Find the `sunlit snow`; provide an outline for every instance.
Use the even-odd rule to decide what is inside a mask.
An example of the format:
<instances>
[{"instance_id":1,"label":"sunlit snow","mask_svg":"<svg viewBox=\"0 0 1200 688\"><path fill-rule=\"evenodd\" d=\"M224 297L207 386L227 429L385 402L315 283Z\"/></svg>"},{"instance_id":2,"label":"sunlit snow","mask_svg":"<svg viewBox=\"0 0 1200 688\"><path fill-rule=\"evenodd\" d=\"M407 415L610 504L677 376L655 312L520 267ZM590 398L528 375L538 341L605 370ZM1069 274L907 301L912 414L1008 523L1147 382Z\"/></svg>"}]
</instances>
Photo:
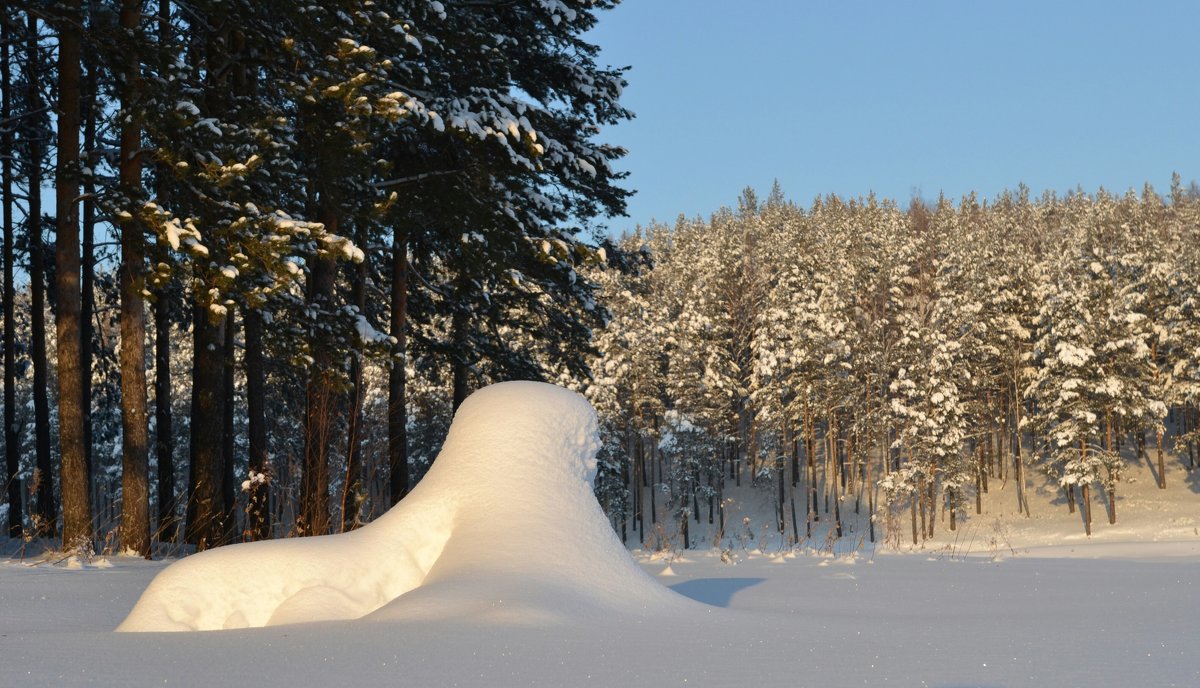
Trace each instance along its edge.
<instances>
[{"instance_id":1,"label":"sunlit snow","mask_svg":"<svg viewBox=\"0 0 1200 688\"><path fill-rule=\"evenodd\" d=\"M511 382L488 387L473 394L457 412L441 454L415 490L384 516L359 530L340 535L259 542L224 547L188 557L169 567L152 582L118 631L210 630L370 617L389 620L455 618L525 624L551 624L561 620L624 612L641 615L692 603L658 584L638 568L610 527L591 490L598 447L596 417L589 404L573 392L543 383Z\"/></svg>"}]
</instances>

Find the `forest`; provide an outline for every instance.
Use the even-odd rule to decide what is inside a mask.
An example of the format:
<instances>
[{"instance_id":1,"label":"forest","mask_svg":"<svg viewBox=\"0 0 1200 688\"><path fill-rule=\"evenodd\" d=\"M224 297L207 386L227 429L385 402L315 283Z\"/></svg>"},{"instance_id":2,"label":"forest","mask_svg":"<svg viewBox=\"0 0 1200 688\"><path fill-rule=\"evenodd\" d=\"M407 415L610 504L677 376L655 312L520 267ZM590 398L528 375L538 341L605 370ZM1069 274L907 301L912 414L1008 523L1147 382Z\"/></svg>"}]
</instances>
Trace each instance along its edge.
<instances>
[{"instance_id":1,"label":"forest","mask_svg":"<svg viewBox=\"0 0 1200 688\"><path fill-rule=\"evenodd\" d=\"M1132 459L1152 461L1159 487L1167 490L1168 461L1195 468L1200 370L1200 189L1176 176L1170 190L1033 192L1023 187L989 198L895 200L823 196L801 207L775 186L764 199L748 188L734 207L609 239L602 222L623 213L630 192L616 166L626 150L603 141L602 129L633 117L619 102L627 69L601 66L586 33L613 1L347 0L316 5L238 0L7 3L2 16L0 151L3 175L4 517L9 538L74 551L164 555L250 540L344 532L376 518L408 493L436 457L455 410L471 391L503 379L546 380L584 393L600 415L602 444L595 492L618 535L630 546L691 548L690 526L726 531L726 491L748 485L771 497L773 528L792 545L810 539L818 521L842 535L843 508L868 513L871 541L918 542L979 512L990 481L1014 480L1022 511L1031 474L1050 477L1089 532L1094 517L1116 523L1123 468Z\"/></svg>"},{"instance_id":2,"label":"forest","mask_svg":"<svg viewBox=\"0 0 1200 688\"><path fill-rule=\"evenodd\" d=\"M619 254L606 251L597 220L622 213L627 194L611 164L626 152L600 140L600 128L632 116L619 104L625 70L601 67L584 35L612 2L346 1L311 4L251 0L171 1L6 2L1 19L3 222L6 534L24 542L49 542L67 551L118 551L151 557L155 543L203 549L235 541L342 531L370 519L403 497L428 465L443 428L439 414L489 379L584 376L589 332L602 321L585 268Z\"/></svg>"},{"instance_id":3,"label":"forest","mask_svg":"<svg viewBox=\"0 0 1200 688\"><path fill-rule=\"evenodd\" d=\"M652 547L689 547L689 526L705 525L714 543L730 532L723 511L729 488L748 482L772 495L774 529L784 542L812 544L815 522L843 537L843 508L870 515L866 540L917 545L933 535L936 523L953 531L961 520L980 513L990 481L1015 482L1016 510L1028 516L1033 475L1048 478L1090 535L1096 506L1110 525L1117 522L1123 467L1148 460L1159 488L1194 491L1194 484L1167 485L1168 468L1195 469L1200 358L1200 188L1176 175L1166 198L1147 185L1141 192L1047 192L1034 198L1024 186L987 201L972 195L953 201L818 198L806 209L788 201L777 184L763 202L748 188L733 209L643 229L621 243L626 254L643 258L637 270L595 272L610 320L595 338L594 377L586 388L606 427L598 494L623 538Z\"/></svg>"}]
</instances>

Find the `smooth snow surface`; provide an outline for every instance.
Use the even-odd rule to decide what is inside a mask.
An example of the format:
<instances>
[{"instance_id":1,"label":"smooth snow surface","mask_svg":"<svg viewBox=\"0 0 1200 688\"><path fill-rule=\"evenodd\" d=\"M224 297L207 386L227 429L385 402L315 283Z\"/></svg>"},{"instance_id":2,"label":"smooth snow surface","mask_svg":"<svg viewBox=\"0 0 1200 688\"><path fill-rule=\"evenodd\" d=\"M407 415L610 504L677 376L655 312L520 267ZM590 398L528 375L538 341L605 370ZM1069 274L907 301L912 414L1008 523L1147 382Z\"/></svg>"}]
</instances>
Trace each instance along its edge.
<instances>
[{"instance_id":1,"label":"smooth snow surface","mask_svg":"<svg viewBox=\"0 0 1200 688\"><path fill-rule=\"evenodd\" d=\"M109 632L162 563L114 556L111 568L65 568L0 560L0 687L149 686L296 688L304 686L431 686L491 688L514 686L648 688L676 686L780 688L873 686L1129 688L1135 686L1200 687L1200 664L1196 660L1196 619L1200 617L1200 541L1097 547L1098 559L1019 556L995 562L988 555L955 560L935 553L840 557L787 553L769 554L692 551L672 559L639 554L642 568L658 577L669 566L674 575L658 578L676 591L710 605L641 618L616 613L552 626L477 622L468 618L369 623L333 622L209 633L122 634ZM552 554L539 559L540 566L563 567ZM1096 545L1077 546L1076 558Z\"/></svg>"},{"instance_id":2,"label":"smooth snow surface","mask_svg":"<svg viewBox=\"0 0 1200 688\"><path fill-rule=\"evenodd\" d=\"M695 605L654 581L636 565L610 527L592 492L597 447L596 416L588 403L573 392L543 383L509 382L482 389L467 399L457 412L440 456L413 492L380 519L356 531L339 535L249 543L215 549L178 561L153 580L118 631L173 631L226 629L361 618L390 621L468 619L475 623L545 625L621 612L642 615Z\"/></svg>"}]
</instances>

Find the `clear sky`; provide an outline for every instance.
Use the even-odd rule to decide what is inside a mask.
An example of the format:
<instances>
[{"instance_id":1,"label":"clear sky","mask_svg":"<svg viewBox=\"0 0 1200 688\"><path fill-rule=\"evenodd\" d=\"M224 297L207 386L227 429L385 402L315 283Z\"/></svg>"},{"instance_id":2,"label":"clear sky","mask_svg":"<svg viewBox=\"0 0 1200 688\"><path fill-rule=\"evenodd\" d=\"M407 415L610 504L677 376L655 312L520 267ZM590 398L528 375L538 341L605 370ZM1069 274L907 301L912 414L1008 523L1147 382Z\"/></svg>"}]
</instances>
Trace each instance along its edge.
<instances>
[{"instance_id":1,"label":"clear sky","mask_svg":"<svg viewBox=\"0 0 1200 688\"><path fill-rule=\"evenodd\" d=\"M590 38L602 47L601 63L633 67L623 102L638 118L606 131L603 138L631 149L620 166L632 174L626 184L638 192L629 205L630 216L608 222L614 232L654 219L671 223L678 214L706 215L722 205L732 205L746 185L765 193L777 177L790 199L805 204L820 194L936 197L941 190L954 199L973 189L988 197L1023 182L1034 191L1141 187L1147 180L1164 193L1175 170L1187 181L1200 178L1200 1L989 1L626 0L614 11L604 12Z\"/></svg>"}]
</instances>

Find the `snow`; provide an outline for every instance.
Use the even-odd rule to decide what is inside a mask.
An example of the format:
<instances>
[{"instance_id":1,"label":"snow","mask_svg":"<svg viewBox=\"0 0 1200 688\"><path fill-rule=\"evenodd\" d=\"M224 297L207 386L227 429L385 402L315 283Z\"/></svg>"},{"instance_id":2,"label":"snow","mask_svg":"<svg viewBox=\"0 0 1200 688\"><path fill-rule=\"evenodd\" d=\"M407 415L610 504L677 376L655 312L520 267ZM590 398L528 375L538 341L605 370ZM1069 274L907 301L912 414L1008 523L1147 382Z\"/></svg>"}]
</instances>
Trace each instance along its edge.
<instances>
[{"instance_id":1,"label":"snow","mask_svg":"<svg viewBox=\"0 0 1200 688\"><path fill-rule=\"evenodd\" d=\"M598 445L595 414L587 402L571 391L541 383L511 381L477 391L459 408L438 461L410 495L380 519L354 532L314 538L277 540L223 547L181 560L156 577L118 631L212 630L358 618L394 621L450 619L544 625L588 616L607 617L619 612L641 616L684 606L685 602L639 571L613 532L591 491Z\"/></svg>"},{"instance_id":2,"label":"snow","mask_svg":"<svg viewBox=\"0 0 1200 688\"><path fill-rule=\"evenodd\" d=\"M0 635L5 636L0 671L11 686L259 685L265 688L326 685L549 686L795 686L813 682L830 686L1132 686L1195 686L1200 680L1191 641L1200 602L1195 575L1200 546L1097 546L1094 561L1083 550L1041 551L999 562L985 557L886 555L847 557L738 553L724 563L716 552L702 551L671 559L639 554L640 567L674 591L709 605L631 622L620 616L557 626L481 623L468 619L328 623L199 634L115 634L108 631L160 565L114 556L112 568L71 570L13 564L0 566Z\"/></svg>"},{"instance_id":3,"label":"snow","mask_svg":"<svg viewBox=\"0 0 1200 688\"><path fill-rule=\"evenodd\" d=\"M1097 521L1090 539L1046 476L1030 475L1031 518L1016 513L1015 482L993 480L980 515L969 514L952 533L942 520L936 537L916 547L901 543L875 549L861 541L867 514L853 514L853 496L843 500L848 538L822 544L823 530L796 550L783 549L770 531L771 495L746 484L727 493L728 522L746 524L717 547L626 554L600 515L590 492L594 419L587 405L567 391L527 382L487 388L466 401L454 423L445 450L412 495L375 523L351 534L227 547L170 565L121 556L20 561L13 541L0 565L0 685L40 686L257 685L266 688L316 685L557 686L889 686L1200 686L1200 667L1194 660L1195 619L1200 616L1200 516L1194 508L1200 482L1178 461L1168 468L1168 490L1156 489L1148 460L1131 465L1118 493L1118 525ZM207 605L229 608L240 587L265 595L305 574L317 572L323 584L287 605L293 621L327 618L325 622L201 633L111 633L151 583L130 619L153 597L176 605L175 615ZM364 607L357 577L410 576L428 566L415 587L357 620L339 620ZM195 586L171 592L163 581Z\"/></svg>"}]
</instances>

